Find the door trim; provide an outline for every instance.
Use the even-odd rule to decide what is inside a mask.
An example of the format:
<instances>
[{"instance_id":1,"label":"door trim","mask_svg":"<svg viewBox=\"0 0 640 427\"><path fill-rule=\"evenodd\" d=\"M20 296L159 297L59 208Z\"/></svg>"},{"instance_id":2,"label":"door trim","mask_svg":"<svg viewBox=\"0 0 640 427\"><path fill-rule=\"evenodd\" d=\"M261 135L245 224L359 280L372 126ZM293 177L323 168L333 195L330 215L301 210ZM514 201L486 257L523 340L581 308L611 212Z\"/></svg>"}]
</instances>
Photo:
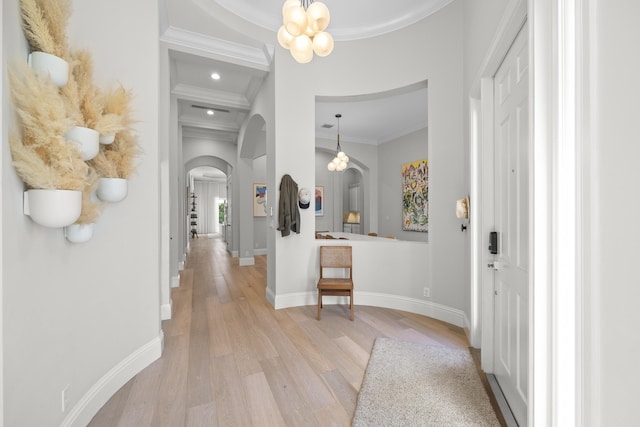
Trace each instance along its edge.
<instances>
[{"instance_id":1,"label":"door trim","mask_svg":"<svg viewBox=\"0 0 640 427\"><path fill-rule=\"evenodd\" d=\"M494 76L525 21L527 17L527 0L520 0L510 4L504 14L477 78L470 91L471 143L471 199L480 203L471 203L471 217L477 225L471 229L471 288L472 308L470 329L471 345L481 347L481 368L488 373L494 373L494 341L493 327L494 305L494 284L493 271L487 268L490 258L487 249L489 232L494 230L494 177L493 173L494 155L494 132L493 128L494 110Z\"/></svg>"}]
</instances>

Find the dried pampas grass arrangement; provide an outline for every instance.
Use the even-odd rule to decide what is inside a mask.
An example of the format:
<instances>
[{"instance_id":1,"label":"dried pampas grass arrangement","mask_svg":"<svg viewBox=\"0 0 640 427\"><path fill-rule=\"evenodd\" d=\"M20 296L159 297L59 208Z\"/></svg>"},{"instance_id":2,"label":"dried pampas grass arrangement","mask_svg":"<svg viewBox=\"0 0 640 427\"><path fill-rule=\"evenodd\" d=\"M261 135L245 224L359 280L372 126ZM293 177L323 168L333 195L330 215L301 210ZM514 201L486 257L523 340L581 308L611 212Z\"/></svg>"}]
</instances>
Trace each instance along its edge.
<instances>
[{"instance_id":1,"label":"dried pampas grass arrangement","mask_svg":"<svg viewBox=\"0 0 640 427\"><path fill-rule=\"evenodd\" d=\"M68 81L62 88L58 88L49 77L39 77L26 63L11 65L8 72L11 88L11 95L21 126L21 132L13 131L8 136L13 165L17 173L28 188L76 190L82 192L82 212L75 224L83 225L92 224L98 220L104 206L94 195L100 178L116 178L129 179L136 170L136 160L142 153L134 130L131 111L132 93L121 87L102 92L93 84L93 62L90 52L86 50L70 51L67 36L67 26L71 13L71 0L19 0L23 31L32 51L45 52L59 57L68 62L70 74ZM89 162L85 162L79 149L64 137L73 126L87 127L105 136L116 135L112 144L101 145L99 154Z\"/></svg>"},{"instance_id":2,"label":"dried pampas grass arrangement","mask_svg":"<svg viewBox=\"0 0 640 427\"><path fill-rule=\"evenodd\" d=\"M45 79L36 76L26 63L9 67L9 76L12 98L16 111L22 122L22 137L15 132L10 135L9 140L13 164L19 176L30 188L49 189L83 190L88 167L78 149L73 145L67 142L64 135L74 125L66 116L64 105L55 86L49 78Z\"/></svg>"},{"instance_id":3,"label":"dried pampas grass arrangement","mask_svg":"<svg viewBox=\"0 0 640 427\"><path fill-rule=\"evenodd\" d=\"M55 55L64 59L68 59L68 42L66 30L68 21L71 14L71 5L70 0L20 0L21 15L23 23L23 31L28 41L32 51L41 51Z\"/></svg>"}]
</instances>

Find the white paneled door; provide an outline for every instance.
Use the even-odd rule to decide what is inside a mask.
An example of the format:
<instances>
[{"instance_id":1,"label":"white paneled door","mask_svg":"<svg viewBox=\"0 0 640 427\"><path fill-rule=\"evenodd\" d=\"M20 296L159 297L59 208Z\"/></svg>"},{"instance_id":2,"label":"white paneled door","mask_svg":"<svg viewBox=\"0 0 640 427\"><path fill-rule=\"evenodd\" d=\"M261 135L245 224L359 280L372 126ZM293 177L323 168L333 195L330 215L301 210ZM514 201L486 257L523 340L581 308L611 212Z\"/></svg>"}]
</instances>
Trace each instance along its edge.
<instances>
[{"instance_id":1,"label":"white paneled door","mask_svg":"<svg viewBox=\"0 0 640 427\"><path fill-rule=\"evenodd\" d=\"M494 78L495 114L495 221L498 234L498 252L495 256L495 292L494 333L495 340L494 359L494 373L499 384L519 425L524 427L527 423L529 310L529 109L529 85L528 26L525 24L514 42Z\"/></svg>"}]
</instances>

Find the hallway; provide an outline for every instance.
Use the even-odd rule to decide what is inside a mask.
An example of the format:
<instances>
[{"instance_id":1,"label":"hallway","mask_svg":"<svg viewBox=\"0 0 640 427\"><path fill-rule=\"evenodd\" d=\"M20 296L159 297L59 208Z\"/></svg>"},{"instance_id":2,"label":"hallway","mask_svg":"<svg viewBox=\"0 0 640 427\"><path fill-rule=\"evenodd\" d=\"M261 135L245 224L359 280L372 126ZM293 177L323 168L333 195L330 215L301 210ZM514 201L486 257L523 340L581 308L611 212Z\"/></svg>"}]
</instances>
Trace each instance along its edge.
<instances>
[{"instance_id":1,"label":"hallway","mask_svg":"<svg viewBox=\"0 0 640 427\"><path fill-rule=\"evenodd\" d=\"M94 417L89 426L172 426L350 426L357 396L375 337L380 336L428 344L436 344L467 349L468 341L462 329L424 316L382 308L359 306L356 295L355 321L348 320L348 306L324 306L321 322L316 320L316 306L311 306L274 310L264 297L266 282L266 256L256 256L256 265L242 267L227 253L225 243L221 238L191 239L191 250L180 278L180 287L172 290L173 318L163 322L165 348L163 356L124 385Z\"/></svg>"}]
</instances>

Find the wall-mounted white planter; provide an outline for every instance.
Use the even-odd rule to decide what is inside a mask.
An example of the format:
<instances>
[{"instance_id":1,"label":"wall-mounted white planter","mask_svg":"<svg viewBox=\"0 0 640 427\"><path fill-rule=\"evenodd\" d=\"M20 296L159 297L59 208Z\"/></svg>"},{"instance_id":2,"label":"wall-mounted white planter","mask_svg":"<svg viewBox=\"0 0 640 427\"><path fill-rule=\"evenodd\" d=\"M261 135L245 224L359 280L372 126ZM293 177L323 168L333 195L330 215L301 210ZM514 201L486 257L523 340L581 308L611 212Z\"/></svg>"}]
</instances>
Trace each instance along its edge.
<instances>
[{"instance_id":1,"label":"wall-mounted white planter","mask_svg":"<svg viewBox=\"0 0 640 427\"><path fill-rule=\"evenodd\" d=\"M82 192L73 190L30 189L24 192L24 214L29 215L33 221L45 227L60 228L73 224L80 217L82 206Z\"/></svg>"},{"instance_id":2,"label":"wall-mounted white planter","mask_svg":"<svg viewBox=\"0 0 640 427\"><path fill-rule=\"evenodd\" d=\"M115 134L111 134L103 135L101 133L100 137L99 142L104 145L108 145L114 142L115 138Z\"/></svg>"},{"instance_id":3,"label":"wall-mounted white planter","mask_svg":"<svg viewBox=\"0 0 640 427\"><path fill-rule=\"evenodd\" d=\"M61 87L67 84L69 76L69 66L68 62L57 56L43 52L32 52L28 57L28 62L30 67L37 75L46 77L47 75L51 77L52 81L57 87Z\"/></svg>"},{"instance_id":4,"label":"wall-mounted white planter","mask_svg":"<svg viewBox=\"0 0 640 427\"><path fill-rule=\"evenodd\" d=\"M94 224L72 224L65 227L64 230L65 236L68 241L72 243L84 243L90 240L93 236Z\"/></svg>"},{"instance_id":5,"label":"wall-mounted white planter","mask_svg":"<svg viewBox=\"0 0 640 427\"><path fill-rule=\"evenodd\" d=\"M75 126L68 131L65 135L65 139L69 142L76 145L80 150L85 161L93 159L98 154L100 145L99 140L100 134L95 130L85 127Z\"/></svg>"},{"instance_id":6,"label":"wall-mounted white planter","mask_svg":"<svg viewBox=\"0 0 640 427\"><path fill-rule=\"evenodd\" d=\"M124 199L127 195L128 187L128 183L126 179L118 178L99 178L98 187L96 193L99 199L106 202L118 202Z\"/></svg>"}]
</instances>

